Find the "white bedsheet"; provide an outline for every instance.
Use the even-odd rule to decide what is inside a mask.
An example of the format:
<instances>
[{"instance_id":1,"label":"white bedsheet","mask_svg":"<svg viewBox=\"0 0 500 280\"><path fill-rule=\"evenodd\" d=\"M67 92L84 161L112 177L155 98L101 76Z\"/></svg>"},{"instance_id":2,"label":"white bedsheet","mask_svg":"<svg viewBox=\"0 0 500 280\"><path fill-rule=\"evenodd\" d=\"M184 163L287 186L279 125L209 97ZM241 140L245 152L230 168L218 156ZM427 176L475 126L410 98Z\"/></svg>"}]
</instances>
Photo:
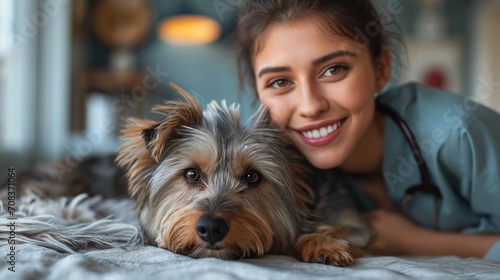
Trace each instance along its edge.
<instances>
[{"instance_id":1,"label":"white bedsheet","mask_svg":"<svg viewBox=\"0 0 500 280\"><path fill-rule=\"evenodd\" d=\"M217 259L194 259L151 246L137 245L138 223L134 210L134 204L129 200L105 200L98 197L89 198L84 193L73 199L46 200L28 196L18 200L15 224L15 273L9 270L12 264L8 262L11 250L9 242L11 215L0 205L0 280L27 279L66 279L70 280L113 279L198 279L202 280L245 279L385 279L490 279L500 280L500 264L475 258L465 259L453 257L367 257L359 259L356 265L343 268L319 264L310 264L302 263L289 256L267 256L263 258L228 261ZM102 240L107 237L111 243L128 248L118 247L110 249L97 249L91 246L83 246L89 240ZM108 213L109 219L101 219L97 213ZM63 243L71 247L76 251L60 245ZM95 249L76 250L83 247Z\"/></svg>"},{"instance_id":2,"label":"white bedsheet","mask_svg":"<svg viewBox=\"0 0 500 280\"><path fill-rule=\"evenodd\" d=\"M302 263L289 256L267 256L263 258L228 261L217 259L194 259L151 246L142 246L131 249L123 249L119 248L81 252L74 254L57 252L47 248L29 244L16 245L16 258L15 273L8 270L9 265L6 261L6 255L9 249L7 245L1 246L0 279L80 279L84 280L97 279L196 279L204 280L215 279L270 279L274 280L285 279L445 279L500 279L500 265L480 259L463 259L451 257L367 257L359 259L356 265L342 268L319 264L308 264Z\"/></svg>"}]
</instances>

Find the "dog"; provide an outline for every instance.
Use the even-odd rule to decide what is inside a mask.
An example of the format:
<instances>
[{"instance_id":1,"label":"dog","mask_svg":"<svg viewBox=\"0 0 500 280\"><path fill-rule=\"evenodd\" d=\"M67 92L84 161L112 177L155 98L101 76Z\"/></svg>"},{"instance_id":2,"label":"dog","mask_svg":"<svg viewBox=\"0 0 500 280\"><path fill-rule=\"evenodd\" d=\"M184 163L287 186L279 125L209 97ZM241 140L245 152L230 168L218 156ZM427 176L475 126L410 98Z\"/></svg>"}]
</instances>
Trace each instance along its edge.
<instances>
[{"instance_id":1,"label":"dog","mask_svg":"<svg viewBox=\"0 0 500 280\"><path fill-rule=\"evenodd\" d=\"M196 258L211 257L226 259L237 259L262 256L266 254L293 254L299 261L340 266L352 265L370 238L369 228L354 208L345 189L336 186L338 178L327 172L322 175L317 184L320 198L315 201L315 192L311 185L314 175L312 168L279 128L271 122L267 109L261 106L248 126L241 126L238 107L212 101L204 111L199 102L191 95L173 83L169 84L180 93L186 101L172 100L153 107L152 111L163 116L162 121L155 121L131 118L123 128L121 137L125 142L118 150L117 164L127 170L128 193L135 201L139 220L149 243L173 252Z\"/></svg>"}]
</instances>

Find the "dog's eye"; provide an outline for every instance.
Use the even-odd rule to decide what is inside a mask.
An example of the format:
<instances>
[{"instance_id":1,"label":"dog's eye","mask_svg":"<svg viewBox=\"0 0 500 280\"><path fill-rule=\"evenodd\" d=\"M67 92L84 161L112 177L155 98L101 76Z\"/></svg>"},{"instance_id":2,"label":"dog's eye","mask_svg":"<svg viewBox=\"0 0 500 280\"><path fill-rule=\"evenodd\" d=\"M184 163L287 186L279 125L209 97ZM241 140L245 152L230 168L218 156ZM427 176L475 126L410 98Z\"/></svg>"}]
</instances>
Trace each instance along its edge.
<instances>
[{"instance_id":1,"label":"dog's eye","mask_svg":"<svg viewBox=\"0 0 500 280\"><path fill-rule=\"evenodd\" d=\"M186 182L191 183L189 184L197 183L200 181L201 177L200 173L197 169L191 168L185 170L183 176Z\"/></svg>"},{"instance_id":2,"label":"dog's eye","mask_svg":"<svg viewBox=\"0 0 500 280\"><path fill-rule=\"evenodd\" d=\"M243 177L243 181L244 181L251 187L257 186L261 181L262 180L262 176L258 171L251 169L252 170L248 170Z\"/></svg>"}]
</instances>

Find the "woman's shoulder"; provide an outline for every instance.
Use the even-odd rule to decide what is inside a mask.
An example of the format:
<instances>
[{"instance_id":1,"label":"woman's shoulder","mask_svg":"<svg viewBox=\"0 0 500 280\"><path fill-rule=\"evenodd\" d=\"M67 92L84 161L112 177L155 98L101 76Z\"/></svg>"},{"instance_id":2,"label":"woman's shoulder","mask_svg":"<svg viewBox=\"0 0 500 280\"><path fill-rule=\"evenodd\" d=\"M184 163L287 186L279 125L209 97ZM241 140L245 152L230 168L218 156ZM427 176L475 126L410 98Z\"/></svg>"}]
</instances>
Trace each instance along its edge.
<instances>
[{"instance_id":1,"label":"woman's shoulder","mask_svg":"<svg viewBox=\"0 0 500 280\"><path fill-rule=\"evenodd\" d=\"M389 88L380 94L377 98L377 103L383 104L390 107L398 112L406 121L413 122L426 123L433 126L462 127L466 127L478 121L500 121L500 115L496 112L484 106L477 103L470 98L459 94L435 88L428 87L417 83L409 83Z\"/></svg>"},{"instance_id":2,"label":"woman's shoulder","mask_svg":"<svg viewBox=\"0 0 500 280\"><path fill-rule=\"evenodd\" d=\"M463 107L465 102L467 102L466 98L458 94L436 88L430 87L414 82L404 84L390 87L383 91L377 98L377 102L386 105L403 114L412 114L421 113L421 111L428 111L430 112L438 110L442 113L448 110L457 110L457 108Z\"/></svg>"}]
</instances>

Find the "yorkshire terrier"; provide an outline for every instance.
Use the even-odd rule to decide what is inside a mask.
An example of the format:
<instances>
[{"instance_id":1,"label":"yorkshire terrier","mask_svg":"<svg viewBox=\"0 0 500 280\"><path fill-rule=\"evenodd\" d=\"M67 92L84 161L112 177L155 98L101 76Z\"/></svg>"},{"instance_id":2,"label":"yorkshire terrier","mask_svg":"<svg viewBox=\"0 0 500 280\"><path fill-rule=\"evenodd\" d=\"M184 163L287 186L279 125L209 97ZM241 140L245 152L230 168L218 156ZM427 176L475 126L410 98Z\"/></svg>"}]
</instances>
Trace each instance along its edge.
<instances>
[{"instance_id":1,"label":"yorkshire terrier","mask_svg":"<svg viewBox=\"0 0 500 280\"><path fill-rule=\"evenodd\" d=\"M315 191L311 186L313 181L311 167L277 126L270 121L267 109L261 107L248 126L241 125L238 106L211 102L204 111L196 99L176 85L171 84L186 101L168 101L153 108L153 112L163 115L163 121L154 121L131 118L124 128L122 138L126 142L119 148L118 165L126 169L129 195L135 200L140 223L150 243L174 252L196 258L211 257L226 259L237 259L262 256L266 254L294 254L300 261L344 266L352 264L370 238L370 231L354 208L352 201L337 175L330 172L322 172L316 184L319 199L315 200Z\"/></svg>"}]
</instances>

